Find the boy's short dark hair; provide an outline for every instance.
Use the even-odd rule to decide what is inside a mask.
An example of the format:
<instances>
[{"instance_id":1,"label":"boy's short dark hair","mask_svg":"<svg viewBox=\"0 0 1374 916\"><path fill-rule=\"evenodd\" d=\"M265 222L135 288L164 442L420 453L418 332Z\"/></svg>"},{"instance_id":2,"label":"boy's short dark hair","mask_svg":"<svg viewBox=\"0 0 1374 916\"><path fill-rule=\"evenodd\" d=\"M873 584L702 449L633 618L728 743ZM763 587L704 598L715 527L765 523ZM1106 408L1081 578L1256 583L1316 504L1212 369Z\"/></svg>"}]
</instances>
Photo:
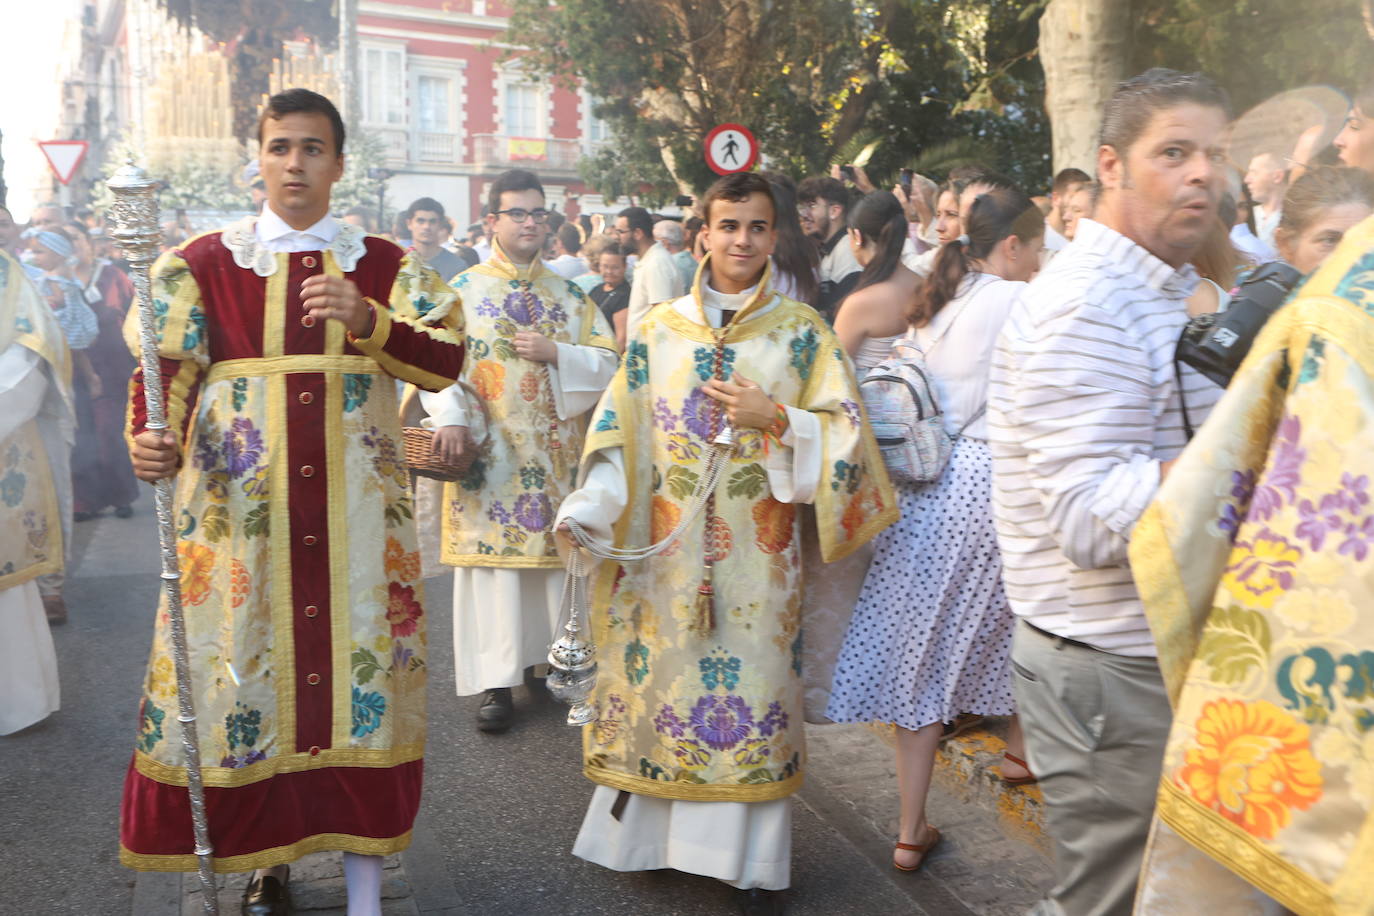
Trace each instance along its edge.
<instances>
[{"instance_id":1,"label":"boy's short dark hair","mask_svg":"<svg viewBox=\"0 0 1374 916\"><path fill-rule=\"evenodd\" d=\"M412 202L404 212L404 217L407 223L420 211L429 211L435 213L441 222L445 219L445 212L443 206L435 199L428 197L422 197Z\"/></svg>"},{"instance_id":2,"label":"boy's short dark hair","mask_svg":"<svg viewBox=\"0 0 1374 916\"><path fill-rule=\"evenodd\" d=\"M743 202L756 193L764 195L768 200L773 211L773 220L776 224L777 212L777 203L770 182L757 172L737 172L725 175L712 184L703 197L701 204L706 224L709 225L711 208L714 201L719 200L734 202Z\"/></svg>"},{"instance_id":3,"label":"boy's short dark hair","mask_svg":"<svg viewBox=\"0 0 1374 916\"><path fill-rule=\"evenodd\" d=\"M797 187L797 200L803 204L810 204L818 200L825 200L828 204L841 206L847 210L850 202L850 194L843 183L829 176L814 176L803 180Z\"/></svg>"},{"instance_id":4,"label":"boy's short dark hair","mask_svg":"<svg viewBox=\"0 0 1374 916\"><path fill-rule=\"evenodd\" d=\"M329 120L333 129L336 156L342 156L345 143L345 128L340 113L331 101L323 95L304 88L290 88L270 97L260 115L257 136L260 147L262 143L264 126L268 119L279 120L290 113L316 113L325 115Z\"/></svg>"},{"instance_id":5,"label":"boy's short dark hair","mask_svg":"<svg viewBox=\"0 0 1374 916\"><path fill-rule=\"evenodd\" d=\"M534 172L524 169L511 169L501 174L491 186L489 191L487 209L487 213L495 213L501 209L501 194L508 192L514 192L532 190L538 191L541 197L545 196L544 189L538 177Z\"/></svg>"}]
</instances>

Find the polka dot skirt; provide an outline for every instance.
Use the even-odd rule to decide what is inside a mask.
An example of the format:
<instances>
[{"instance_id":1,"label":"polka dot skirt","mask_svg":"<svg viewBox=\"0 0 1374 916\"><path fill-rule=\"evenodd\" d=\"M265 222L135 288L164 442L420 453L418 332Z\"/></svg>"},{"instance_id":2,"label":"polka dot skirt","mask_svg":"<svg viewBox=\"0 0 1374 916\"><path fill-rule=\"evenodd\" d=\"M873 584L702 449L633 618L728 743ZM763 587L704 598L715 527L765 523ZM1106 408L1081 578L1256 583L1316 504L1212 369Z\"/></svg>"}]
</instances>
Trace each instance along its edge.
<instances>
[{"instance_id":1,"label":"polka dot skirt","mask_svg":"<svg viewBox=\"0 0 1374 916\"><path fill-rule=\"evenodd\" d=\"M827 716L836 722L889 721L912 730L937 722L950 722L960 713L1008 715L1014 712L1010 659L1013 619L1001 582L1002 569L991 510L991 457L986 443L961 437L941 478L932 484L898 487L902 518L875 539L875 552L837 662Z\"/></svg>"}]
</instances>

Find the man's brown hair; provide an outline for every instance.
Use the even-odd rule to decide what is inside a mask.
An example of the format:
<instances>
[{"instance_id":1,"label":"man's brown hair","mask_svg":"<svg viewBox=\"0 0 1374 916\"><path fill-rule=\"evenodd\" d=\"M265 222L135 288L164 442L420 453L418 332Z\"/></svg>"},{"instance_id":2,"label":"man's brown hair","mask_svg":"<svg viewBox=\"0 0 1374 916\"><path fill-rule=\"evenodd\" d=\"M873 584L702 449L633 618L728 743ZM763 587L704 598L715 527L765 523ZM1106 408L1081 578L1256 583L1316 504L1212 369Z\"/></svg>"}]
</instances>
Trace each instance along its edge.
<instances>
[{"instance_id":1,"label":"man's brown hair","mask_svg":"<svg viewBox=\"0 0 1374 916\"><path fill-rule=\"evenodd\" d=\"M711 185L701 201L705 222L709 227L711 206L714 201L723 200L734 202L743 202L756 193L764 195L768 200L773 211L775 224L777 217L777 202L770 184L767 179L757 172L736 172L724 176Z\"/></svg>"}]
</instances>

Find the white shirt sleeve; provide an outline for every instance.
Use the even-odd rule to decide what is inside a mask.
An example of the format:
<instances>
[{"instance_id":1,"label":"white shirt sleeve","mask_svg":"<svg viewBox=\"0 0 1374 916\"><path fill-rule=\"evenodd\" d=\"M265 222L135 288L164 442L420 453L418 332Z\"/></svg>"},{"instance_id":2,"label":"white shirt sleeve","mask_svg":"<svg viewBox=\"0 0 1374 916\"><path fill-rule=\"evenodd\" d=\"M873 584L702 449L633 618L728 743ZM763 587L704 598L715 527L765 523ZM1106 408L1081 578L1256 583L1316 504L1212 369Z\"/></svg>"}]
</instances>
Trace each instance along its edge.
<instances>
[{"instance_id":1,"label":"white shirt sleeve","mask_svg":"<svg viewBox=\"0 0 1374 916\"><path fill-rule=\"evenodd\" d=\"M609 448L594 453L584 473L581 487L565 498L558 511L554 525L555 529L567 518L573 518L590 534L598 540L611 544L614 539L614 526L628 504L628 490L624 470L623 449Z\"/></svg>"},{"instance_id":2,"label":"white shirt sleeve","mask_svg":"<svg viewBox=\"0 0 1374 916\"><path fill-rule=\"evenodd\" d=\"M548 367L555 406L559 419L566 420L580 415L595 407L618 367L619 357L614 351L601 347L558 343L558 362Z\"/></svg>"},{"instance_id":3,"label":"white shirt sleeve","mask_svg":"<svg viewBox=\"0 0 1374 916\"><path fill-rule=\"evenodd\" d=\"M1027 452L1028 477L1043 502L1050 533L1069 561L1083 570L1127 563L1130 532L1160 484L1160 461L1152 457L1156 421L1151 407L1154 385L1147 355L1138 342L1090 306L1084 306L1058 324L1024 361L1012 392L1012 407L1008 416Z\"/></svg>"},{"instance_id":4,"label":"white shirt sleeve","mask_svg":"<svg viewBox=\"0 0 1374 916\"><path fill-rule=\"evenodd\" d=\"M427 428L437 428L447 426L467 426L473 442L480 445L489 436L485 412L472 393L458 383L436 392L418 390L420 401L428 416L421 423Z\"/></svg>"},{"instance_id":5,"label":"white shirt sleeve","mask_svg":"<svg viewBox=\"0 0 1374 916\"><path fill-rule=\"evenodd\" d=\"M0 354L0 441L5 440L21 426L38 415L43 403L47 382L37 354L18 344L13 344Z\"/></svg>"},{"instance_id":6,"label":"white shirt sleeve","mask_svg":"<svg viewBox=\"0 0 1374 916\"><path fill-rule=\"evenodd\" d=\"M809 504L813 501L821 476L822 454L821 420L809 411L785 405L789 425L781 440L781 446L772 442L764 464L773 498L780 502Z\"/></svg>"}]
</instances>

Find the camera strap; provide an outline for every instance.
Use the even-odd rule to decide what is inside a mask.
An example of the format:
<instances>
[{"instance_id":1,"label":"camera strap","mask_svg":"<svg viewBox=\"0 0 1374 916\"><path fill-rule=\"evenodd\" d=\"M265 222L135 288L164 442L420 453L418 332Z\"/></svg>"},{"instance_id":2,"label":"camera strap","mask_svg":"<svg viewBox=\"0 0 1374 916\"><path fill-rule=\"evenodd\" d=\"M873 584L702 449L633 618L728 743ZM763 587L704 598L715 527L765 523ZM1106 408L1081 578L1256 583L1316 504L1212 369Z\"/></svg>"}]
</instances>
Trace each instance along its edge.
<instances>
[{"instance_id":1,"label":"camera strap","mask_svg":"<svg viewBox=\"0 0 1374 916\"><path fill-rule=\"evenodd\" d=\"M1186 440L1190 442L1194 436L1194 429L1189 416L1184 389L1180 362L1176 356L1173 362L1175 371L1177 392L1180 403L1181 414Z\"/></svg>"}]
</instances>

